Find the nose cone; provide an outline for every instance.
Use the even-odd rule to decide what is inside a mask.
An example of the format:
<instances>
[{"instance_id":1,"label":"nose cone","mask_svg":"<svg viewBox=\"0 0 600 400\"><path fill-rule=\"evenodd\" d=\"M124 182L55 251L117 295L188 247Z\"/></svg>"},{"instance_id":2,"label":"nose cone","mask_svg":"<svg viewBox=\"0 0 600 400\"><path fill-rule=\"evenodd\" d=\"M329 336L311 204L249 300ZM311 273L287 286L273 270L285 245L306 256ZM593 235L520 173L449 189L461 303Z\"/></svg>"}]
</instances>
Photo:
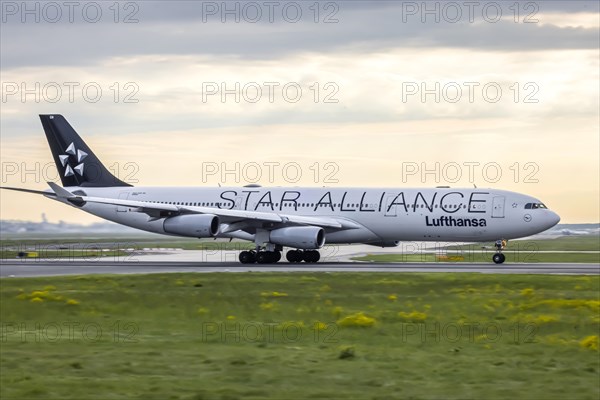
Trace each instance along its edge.
<instances>
[{"instance_id":1,"label":"nose cone","mask_svg":"<svg viewBox=\"0 0 600 400\"><path fill-rule=\"evenodd\" d=\"M548 228L550 228L554 226L559 223L560 219L560 216L556 213L552 211L549 210L547 218L548 222Z\"/></svg>"}]
</instances>

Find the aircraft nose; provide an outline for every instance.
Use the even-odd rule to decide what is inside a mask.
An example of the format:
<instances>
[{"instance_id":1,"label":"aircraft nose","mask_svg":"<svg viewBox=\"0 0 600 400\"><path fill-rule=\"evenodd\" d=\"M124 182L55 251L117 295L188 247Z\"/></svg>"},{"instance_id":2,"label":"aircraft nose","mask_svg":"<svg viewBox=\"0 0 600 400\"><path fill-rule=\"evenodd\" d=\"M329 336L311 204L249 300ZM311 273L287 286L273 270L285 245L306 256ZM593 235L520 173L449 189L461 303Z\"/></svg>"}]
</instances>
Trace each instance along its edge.
<instances>
[{"instance_id":1,"label":"aircraft nose","mask_svg":"<svg viewBox=\"0 0 600 400\"><path fill-rule=\"evenodd\" d=\"M560 216L556 213L552 211L549 211L548 219L550 224L551 224L550 227L552 227L559 223L560 221Z\"/></svg>"}]
</instances>

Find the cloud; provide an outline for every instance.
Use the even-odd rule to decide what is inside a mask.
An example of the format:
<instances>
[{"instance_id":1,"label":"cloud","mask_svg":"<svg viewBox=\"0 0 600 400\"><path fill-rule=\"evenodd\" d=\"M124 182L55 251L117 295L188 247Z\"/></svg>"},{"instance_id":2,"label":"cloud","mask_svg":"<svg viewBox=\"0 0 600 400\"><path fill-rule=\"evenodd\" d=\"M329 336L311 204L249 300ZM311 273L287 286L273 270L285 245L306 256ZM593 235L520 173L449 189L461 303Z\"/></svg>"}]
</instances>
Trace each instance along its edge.
<instances>
[{"instance_id":1,"label":"cloud","mask_svg":"<svg viewBox=\"0 0 600 400\"><path fill-rule=\"evenodd\" d=\"M181 2L177 8L170 2L136 2L139 8L136 16L138 23L114 23L113 12L105 2L103 18L98 23L87 23L79 17L71 24L65 17L53 24L41 20L36 24L31 16L22 24L19 15L10 16L2 26L2 57L0 64L3 69L37 65L60 66L93 65L115 57L131 57L160 54L165 56L188 55L210 55L243 59L274 59L302 52L317 52L326 53L342 51L361 54L365 51L383 51L400 48L426 48L447 47L478 50L517 51L540 51L554 49L596 49L599 44L596 26L569 26L564 21L570 20L582 22L591 21L597 13L597 5L582 4L568 5L572 2L540 2L530 18L538 23L523 23L531 12L522 4L518 15L505 3L495 2L479 3L472 11L462 2L454 2L462 17L455 22L449 11L444 12L447 3L431 2L426 4L437 5L438 13L428 14L423 2L385 2L370 6L360 2L330 2L338 8L330 10L321 9L318 17L319 23L314 22L315 14L308 3L300 3L304 16L294 23L276 13L271 24L266 16L257 23L248 23L242 17L238 23L221 9L223 3L215 3L221 11L207 18L202 10L209 2ZM556 9L569 13L573 18L565 18L560 26L554 25ZM496 22L495 16L486 5L494 4L503 17ZM334 23L324 23L325 16L336 10ZM418 11L408 14L407 9L410 4L416 5ZM544 23L543 12L548 16L551 23ZM284 11L286 2L281 2L278 8ZM226 23L221 22L222 13L228 19ZM583 13L584 18L576 18Z\"/></svg>"},{"instance_id":2,"label":"cloud","mask_svg":"<svg viewBox=\"0 0 600 400\"><path fill-rule=\"evenodd\" d=\"M516 162L536 161L543 172L541 183L531 186L503 180L500 187L534 194L558 209L564 220L598 219L598 175L580 173L598 170L599 55L597 2L519 2L516 23L513 2L480 2L471 23L464 2L456 2L463 13L457 22L451 22L450 8L436 23L435 16L409 7L446 7L453 2L319 2L318 22L314 23L314 2L301 2L303 17L293 24L280 14L272 21L222 23L218 13L203 21L202 2L121 2L116 24L110 2L102 2L102 20L92 24L79 17L73 21L23 23L4 12L0 42L3 94L0 123L2 162L47 162L50 158L37 113L63 113L109 165L133 161L140 163L143 184L196 184L201 161L298 161L307 169L314 163L337 162L341 167L341 184L399 186L399 162L498 161L506 170ZM268 101L265 92L261 101L233 100L231 95L207 95L207 82L227 89L256 83L264 92L267 82L278 82L275 102ZM29 89L56 84L65 92L58 102L47 101L53 87L37 101L34 94L7 96L8 83ZM3 194L2 218L28 216L21 196ZM296 102L283 100L282 87L291 82L302 87L302 98ZM95 83L103 90L98 103L83 97L82 86ZM501 87L502 97L496 102L484 97L484 86ZM503 16L498 22L490 22L494 4L500 5ZM71 102L64 82L79 83ZM133 10L139 23L122 23L126 15ZM468 84L475 82L474 102L469 100ZM451 101L457 87L462 90L460 101ZM23 185L34 188L46 183L25 181ZM81 217L69 211L63 211L66 219ZM178 171L176 183L166 169ZM138 9L124 9L125 4L136 4ZM327 15L339 22L323 23ZM139 102L124 102L128 94ZM338 102L323 102L328 94ZM524 23L528 15L539 22ZM484 16L481 10L490 4L489 13ZM60 213L63 206L52 208L52 213ZM419 91L407 95L408 87ZM35 200L26 200L33 209Z\"/></svg>"}]
</instances>

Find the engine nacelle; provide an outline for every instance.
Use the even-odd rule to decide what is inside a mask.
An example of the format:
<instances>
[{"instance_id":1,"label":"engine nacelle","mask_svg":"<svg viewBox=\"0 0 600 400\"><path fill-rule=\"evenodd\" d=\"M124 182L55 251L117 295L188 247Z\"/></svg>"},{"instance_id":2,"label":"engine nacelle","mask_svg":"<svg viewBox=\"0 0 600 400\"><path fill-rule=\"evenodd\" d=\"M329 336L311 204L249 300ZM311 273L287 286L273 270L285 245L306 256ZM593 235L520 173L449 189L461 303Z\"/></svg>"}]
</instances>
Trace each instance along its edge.
<instances>
[{"instance_id":1,"label":"engine nacelle","mask_svg":"<svg viewBox=\"0 0 600 400\"><path fill-rule=\"evenodd\" d=\"M381 242L375 242L365 243L365 244L373 246L385 248L386 247L396 247L399 245L400 241L385 241Z\"/></svg>"},{"instance_id":2,"label":"engine nacelle","mask_svg":"<svg viewBox=\"0 0 600 400\"><path fill-rule=\"evenodd\" d=\"M299 226L297 227L290 227L277 229L270 232L270 242L279 245L301 249L320 249L325 243L325 234L323 229L319 227L309 226Z\"/></svg>"},{"instance_id":3,"label":"engine nacelle","mask_svg":"<svg viewBox=\"0 0 600 400\"><path fill-rule=\"evenodd\" d=\"M219 217L215 215L205 214L188 214L166 218L163 224L164 232L178 235L201 238L213 237L217 235L219 231Z\"/></svg>"}]
</instances>

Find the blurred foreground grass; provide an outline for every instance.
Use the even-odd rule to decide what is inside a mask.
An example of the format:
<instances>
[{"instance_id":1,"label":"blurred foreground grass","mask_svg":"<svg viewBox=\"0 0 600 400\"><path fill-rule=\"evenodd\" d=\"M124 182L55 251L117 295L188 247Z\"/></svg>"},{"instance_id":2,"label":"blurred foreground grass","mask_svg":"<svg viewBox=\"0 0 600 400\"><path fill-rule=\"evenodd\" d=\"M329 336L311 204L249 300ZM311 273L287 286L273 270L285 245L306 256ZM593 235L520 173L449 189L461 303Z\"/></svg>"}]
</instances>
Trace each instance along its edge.
<instances>
[{"instance_id":1,"label":"blurred foreground grass","mask_svg":"<svg viewBox=\"0 0 600 400\"><path fill-rule=\"evenodd\" d=\"M1 399L108 399L112 398L177 399L350 398L382 399L386 398L597 399L600 395L600 367L598 340L600 323L599 276L491 275L467 274L254 273L240 274L217 273L0 279L1 342L0 395Z\"/></svg>"}]
</instances>

